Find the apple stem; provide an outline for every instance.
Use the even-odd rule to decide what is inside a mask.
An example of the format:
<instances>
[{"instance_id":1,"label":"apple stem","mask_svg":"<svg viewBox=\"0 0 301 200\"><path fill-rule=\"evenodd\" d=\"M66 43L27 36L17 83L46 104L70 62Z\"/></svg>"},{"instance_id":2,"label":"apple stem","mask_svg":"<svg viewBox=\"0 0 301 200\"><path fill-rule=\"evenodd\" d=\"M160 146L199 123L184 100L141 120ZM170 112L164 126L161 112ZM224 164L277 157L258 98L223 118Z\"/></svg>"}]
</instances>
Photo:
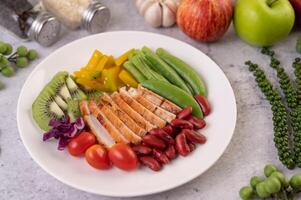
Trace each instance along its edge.
<instances>
[{"instance_id":1,"label":"apple stem","mask_svg":"<svg viewBox=\"0 0 301 200\"><path fill-rule=\"evenodd\" d=\"M268 6L271 7L274 3L278 1L279 0L268 0L266 1Z\"/></svg>"}]
</instances>

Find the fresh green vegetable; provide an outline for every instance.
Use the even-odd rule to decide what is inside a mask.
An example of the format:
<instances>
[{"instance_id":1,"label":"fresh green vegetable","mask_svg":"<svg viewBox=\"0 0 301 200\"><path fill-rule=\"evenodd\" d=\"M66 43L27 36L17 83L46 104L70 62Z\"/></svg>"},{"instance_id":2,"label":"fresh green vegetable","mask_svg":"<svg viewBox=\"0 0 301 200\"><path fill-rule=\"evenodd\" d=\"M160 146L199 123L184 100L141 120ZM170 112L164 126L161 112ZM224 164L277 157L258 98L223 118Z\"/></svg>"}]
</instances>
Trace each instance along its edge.
<instances>
[{"instance_id":1,"label":"fresh green vegetable","mask_svg":"<svg viewBox=\"0 0 301 200\"><path fill-rule=\"evenodd\" d=\"M131 73L138 82L142 82L142 81L146 80L145 76L137 70L137 69L130 61L126 61L123 65L125 69Z\"/></svg>"},{"instance_id":2,"label":"fresh green vegetable","mask_svg":"<svg viewBox=\"0 0 301 200\"><path fill-rule=\"evenodd\" d=\"M264 198L269 197L271 194L266 190L267 186L266 182L264 181L265 182L260 182L256 187L256 193L257 193L259 197Z\"/></svg>"},{"instance_id":3,"label":"fresh green vegetable","mask_svg":"<svg viewBox=\"0 0 301 200\"><path fill-rule=\"evenodd\" d=\"M257 176L253 176L250 180L250 183L251 187L255 189L257 184L258 184L263 181L263 179Z\"/></svg>"},{"instance_id":4,"label":"fresh green vegetable","mask_svg":"<svg viewBox=\"0 0 301 200\"><path fill-rule=\"evenodd\" d=\"M0 41L0 52L1 54L5 54L6 50L7 50L7 44L5 43Z\"/></svg>"},{"instance_id":5,"label":"fresh green vegetable","mask_svg":"<svg viewBox=\"0 0 301 200\"><path fill-rule=\"evenodd\" d=\"M13 49L12 45L7 43L6 44L6 51L2 54L6 55L10 55L12 53Z\"/></svg>"},{"instance_id":6,"label":"fresh green vegetable","mask_svg":"<svg viewBox=\"0 0 301 200\"><path fill-rule=\"evenodd\" d=\"M189 89L186 85L185 83L177 73L175 70L162 60L159 56L152 52L149 48L143 46L142 51L144 53L145 57L148 61L153 69L155 71L159 73L165 77L169 82L177 86L189 94L191 94L190 90Z\"/></svg>"},{"instance_id":7,"label":"fresh green vegetable","mask_svg":"<svg viewBox=\"0 0 301 200\"><path fill-rule=\"evenodd\" d=\"M35 60L38 56L37 51L35 50L29 50L27 56L28 59L31 60Z\"/></svg>"},{"instance_id":8,"label":"fresh green vegetable","mask_svg":"<svg viewBox=\"0 0 301 200\"><path fill-rule=\"evenodd\" d=\"M293 176L292 176L289 182L290 185L294 190L299 191L301 190L301 174L297 174Z\"/></svg>"},{"instance_id":9,"label":"fresh green vegetable","mask_svg":"<svg viewBox=\"0 0 301 200\"><path fill-rule=\"evenodd\" d=\"M274 193L278 193L281 189L281 182L275 177L269 177L269 178L265 180L265 189L268 193L272 194Z\"/></svg>"},{"instance_id":10,"label":"fresh green vegetable","mask_svg":"<svg viewBox=\"0 0 301 200\"><path fill-rule=\"evenodd\" d=\"M17 52L18 56L19 56L23 57L27 55L28 51L28 49L24 46L20 46L17 48Z\"/></svg>"},{"instance_id":11,"label":"fresh green vegetable","mask_svg":"<svg viewBox=\"0 0 301 200\"><path fill-rule=\"evenodd\" d=\"M192 107L193 111L192 110L193 115L197 116L198 117L203 118L203 114L201 109L197 102L195 101L193 97L183 90L171 84L156 80L146 80L141 83L142 85L143 86L147 88L173 102L182 108L184 108L190 106Z\"/></svg>"},{"instance_id":12,"label":"fresh green vegetable","mask_svg":"<svg viewBox=\"0 0 301 200\"><path fill-rule=\"evenodd\" d=\"M262 53L267 55L270 56L271 61L270 66L276 70L277 71L277 75L280 85L281 88L284 94L288 107L289 107L290 115L292 130L294 138L293 140L296 166L301 167L301 142L300 144L301 138L301 127L300 123L301 119L301 106L298 100L297 92L294 87L288 75L285 71L283 67L280 66L280 62L275 56L275 52L268 48L262 48Z\"/></svg>"},{"instance_id":13,"label":"fresh green vegetable","mask_svg":"<svg viewBox=\"0 0 301 200\"><path fill-rule=\"evenodd\" d=\"M14 68L10 67L12 66L8 66L3 68L2 68L1 72L3 76L8 77L9 77L13 76L15 72Z\"/></svg>"},{"instance_id":14,"label":"fresh green vegetable","mask_svg":"<svg viewBox=\"0 0 301 200\"><path fill-rule=\"evenodd\" d=\"M288 118L285 107L281 100L281 97L276 89L274 89L271 83L265 75L264 70L260 69L258 65L251 62L250 60L245 63L249 68L249 70L254 73L252 74L256 77L256 81L259 87L270 103L272 107L271 108L273 115L274 135L274 139L275 145L278 151L279 160L289 169L293 169L295 166L294 158L289 145L289 135L288 122Z\"/></svg>"},{"instance_id":15,"label":"fresh green vegetable","mask_svg":"<svg viewBox=\"0 0 301 200\"><path fill-rule=\"evenodd\" d=\"M274 172L278 170L277 169L275 165L269 164L265 166L264 171L265 176L268 177Z\"/></svg>"},{"instance_id":16,"label":"fresh green vegetable","mask_svg":"<svg viewBox=\"0 0 301 200\"><path fill-rule=\"evenodd\" d=\"M253 194L253 190L252 187L246 186L244 187L242 187L239 192L239 194L241 198L241 199L246 200L252 199L251 198Z\"/></svg>"},{"instance_id":17,"label":"fresh green vegetable","mask_svg":"<svg viewBox=\"0 0 301 200\"><path fill-rule=\"evenodd\" d=\"M270 176L270 177L274 177L278 179L285 188L288 186L288 180L287 182L286 178L283 173L282 173L278 171L274 171Z\"/></svg>"},{"instance_id":18,"label":"fresh green vegetable","mask_svg":"<svg viewBox=\"0 0 301 200\"><path fill-rule=\"evenodd\" d=\"M22 68L26 67L28 65L28 61L27 57L17 57L16 60L16 66Z\"/></svg>"},{"instance_id":19,"label":"fresh green vegetable","mask_svg":"<svg viewBox=\"0 0 301 200\"><path fill-rule=\"evenodd\" d=\"M182 60L171 54L162 48L158 48L156 51L157 55L172 67L188 84L192 89L194 95L200 95L207 96L207 90L203 80L201 78L191 66L190 66Z\"/></svg>"}]
</instances>

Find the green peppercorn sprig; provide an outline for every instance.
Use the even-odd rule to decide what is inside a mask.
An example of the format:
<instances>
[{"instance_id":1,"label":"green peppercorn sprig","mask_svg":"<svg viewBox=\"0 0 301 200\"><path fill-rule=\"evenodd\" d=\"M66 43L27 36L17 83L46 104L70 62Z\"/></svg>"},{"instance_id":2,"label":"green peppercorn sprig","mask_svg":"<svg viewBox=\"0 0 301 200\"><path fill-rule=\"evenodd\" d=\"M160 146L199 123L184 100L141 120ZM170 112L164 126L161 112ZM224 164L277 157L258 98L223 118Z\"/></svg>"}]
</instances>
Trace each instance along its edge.
<instances>
[{"instance_id":1,"label":"green peppercorn sprig","mask_svg":"<svg viewBox=\"0 0 301 200\"><path fill-rule=\"evenodd\" d=\"M297 92L294 87L288 75L285 71L283 67L281 67L280 62L275 56L275 52L268 48L263 48L261 52L266 55L270 56L271 61L270 66L276 70L278 79L280 84L280 86L284 94L288 107L290 111L290 117L293 134L293 142L295 158L294 158L297 166L301 168L301 106L298 100L298 97Z\"/></svg>"},{"instance_id":2,"label":"green peppercorn sprig","mask_svg":"<svg viewBox=\"0 0 301 200\"><path fill-rule=\"evenodd\" d=\"M267 164L264 168L264 173L265 177L255 176L251 177L249 186L245 186L240 189L239 195L242 200L263 199L267 198L277 200L295 200L297 196L301 191L301 174L294 174L289 180L275 165Z\"/></svg>"},{"instance_id":3,"label":"green peppercorn sprig","mask_svg":"<svg viewBox=\"0 0 301 200\"><path fill-rule=\"evenodd\" d=\"M14 75L15 73L15 68L11 65L15 65L19 68L23 68L27 66L28 66L29 62L35 60L38 56L37 52L34 50L29 50L24 46L20 46L15 50L17 51L13 53L13 48L11 44L6 43L2 41L0 41L0 71L2 75L6 77L10 77ZM4 88L4 83L1 82L0 86L0 90Z\"/></svg>"},{"instance_id":4,"label":"green peppercorn sprig","mask_svg":"<svg viewBox=\"0 0 301 200\"><path fill-rule=\"evenodd\" d=\"M277 148L279 159L288 169L292 169L295 167L295 163L293 157L289 144L289 136L288 119L285 107L281 101L281 97L276 89L274 89L271 83L267 78L263 70L259 68L257 64L252 63L251 61L247 61L245 64L249 67L249 71L253 72L253 74L258 85L262 92L270 103L271 104L271 108L273 115L274 137L275 147Z\"/></svg>"},{"instance_id":5,"label":"green peppercorn sprig","mask_svg":"<svg viewBox=\"0 0 301 200\"><path fill-rule=\"evenodd\" d=\"M292 67L293 65L295 77L295 81L297 90L298 99L298 103L301 104L301 59L299 58L295 58L295 62L294 60Z\"/></svg>"}]
</instances>

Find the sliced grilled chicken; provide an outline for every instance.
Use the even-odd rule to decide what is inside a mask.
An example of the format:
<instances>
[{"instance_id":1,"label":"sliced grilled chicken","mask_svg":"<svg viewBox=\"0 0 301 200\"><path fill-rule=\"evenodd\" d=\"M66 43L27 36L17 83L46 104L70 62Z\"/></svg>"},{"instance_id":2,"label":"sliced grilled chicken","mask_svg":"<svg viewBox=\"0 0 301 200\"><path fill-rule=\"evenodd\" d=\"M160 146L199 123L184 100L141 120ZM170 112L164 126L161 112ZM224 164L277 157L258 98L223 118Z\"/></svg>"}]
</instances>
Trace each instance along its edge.
<instances>
[{"instance_id":1,"label":"sliced grilled chicken","mask_svg":"<svg viewBox=\"0 0 301 200\"><path fill-rule=\"evenodd\" d=\"M147 131L139 126L128 114L121 110L118 105L115 104L109 95L104 95L101 99L101 104L103 105L107 105L110 110L129 128L137 135L140 136L144 136L147 132Z\"/></svg>"},{"instance_id":2,"label":"sliced grilled chicken","mask_svg":"<svg viewBox=\"0 0 301 200\"><path fill-rule=\"evenodd\" d=\"M168 100L147 89L139 85L137 91L145 98L154 104L172 113L176 114L181 111L181 108L175 104Z\"/></svg>"},{"instance_id":3,"label":"sliced grilled chicken","mask_svg":"<svg viewBox=\"0 0 301 200\"><path fill-rule=\"evenodd\" d=\"M135 144L140 143L141 141L141 137L138 136L122 122L112 111L108 106L104 105L100 110L110 121L119 131L126 139Z\"/></svg>"},{"instance_id":4,"label":"sliced grilled chicken","mask_svg":"<svg viewBox=\"0 0 301 200\"><path fill-rule=\"evenodd\" d=\"M154 128L156 127L150 123L146 120L138 113L132 108L121 98L117 92L114 92L111 96L112 100L126 113L142 128L146 130L147 132Z\"/></svg>"},{"instance_id":5,"label":"sliced grilled chicken","mask_svg":"<svg viewBox=\"0 0 301 200\"><path fill-rule=\"evenodd\" d=\"M90 101L89 104L89 108L92 113L94 117L96 117L101 124L107 131L113 139L114 141L118 143L118 142L123 143L129 143L129 142L119 131L110 121L100 110L97 106L97 105L94 101Z\"/></svg>"},{"instance_id":6,"label":"sliced grilled chicken","mask_svg":"<svg viewBox=\"0 0 301 200\"><path fill-rule=\"evenodd\" d=\"M143 117L148 121L154 125L161 128L165 126L166 124L166 122L147 109L142 105L130 96L125 89L126 88L121 88L119 92L120 97L131 107L135 110Z\"/></svg>"},{"instance_id":7,"label":"sliced grilled chicken","mask_svg":"<svg viewBox=\"0 0 301 200\"><path fill-rule=\"evenodd\" d=\"M91 114L89 109L88 106L88 102L86 100L82 100L84 101L81 101L79 105L81 113L81 114L85 116L86 115L90 115Z\"/></svg>"},{"instance_id":8,"label":"sliced grilled chicken","mask_svg":"<svg viewBox=\"0 0 301 200\"><path fill-rule=\"evenodd\" d=\"M85 115L84 118L85 121L91 130L92 132L96 137L99 143L103 144L105 147L110 148L113 144L114 146L115 142L108 132L107 131L93 115Z\"/></svg>"},{"instance_id":9,"label":"sliced grilled chicken","mask_svg":"<svg viewBox=\"0 0 301 200\"><path fill-rule=\"evenodd\" d=\"M128 90L128 94L138 102L146 108L155 114L159 117L167 122L171 122L172 120L176 118L176 115L154 104L145 98L139 93L137 91L135 88L131 88Z\"/></svg>"}]
</instances>

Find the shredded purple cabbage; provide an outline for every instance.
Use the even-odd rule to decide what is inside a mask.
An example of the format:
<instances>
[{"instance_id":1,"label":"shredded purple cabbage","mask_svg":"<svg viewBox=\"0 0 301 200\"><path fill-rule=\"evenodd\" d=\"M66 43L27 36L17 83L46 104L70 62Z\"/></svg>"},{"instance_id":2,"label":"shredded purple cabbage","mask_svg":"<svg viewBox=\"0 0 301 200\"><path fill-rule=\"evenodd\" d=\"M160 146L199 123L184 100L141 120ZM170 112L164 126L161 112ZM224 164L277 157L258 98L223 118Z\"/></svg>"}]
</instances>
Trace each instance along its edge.
<instances>
[{"instance_id":1,"label":"shredded purple cabbage","mask_svg":"<svg viewBox=\"0 0 301 200\"><path fill-rule=\"evenodd\" d=\"M53 128L47 132L43 134L43 141L46 141L52 138L59 140L58 143L58 150L62 150L67 146L69 141L81 131L85 128L84 120L80 117L76 119L76 121L71 123L69 117L65 117L61 120L57 119L52 119L49 121L49 125Z\"/></svg>"}]
</instances>

